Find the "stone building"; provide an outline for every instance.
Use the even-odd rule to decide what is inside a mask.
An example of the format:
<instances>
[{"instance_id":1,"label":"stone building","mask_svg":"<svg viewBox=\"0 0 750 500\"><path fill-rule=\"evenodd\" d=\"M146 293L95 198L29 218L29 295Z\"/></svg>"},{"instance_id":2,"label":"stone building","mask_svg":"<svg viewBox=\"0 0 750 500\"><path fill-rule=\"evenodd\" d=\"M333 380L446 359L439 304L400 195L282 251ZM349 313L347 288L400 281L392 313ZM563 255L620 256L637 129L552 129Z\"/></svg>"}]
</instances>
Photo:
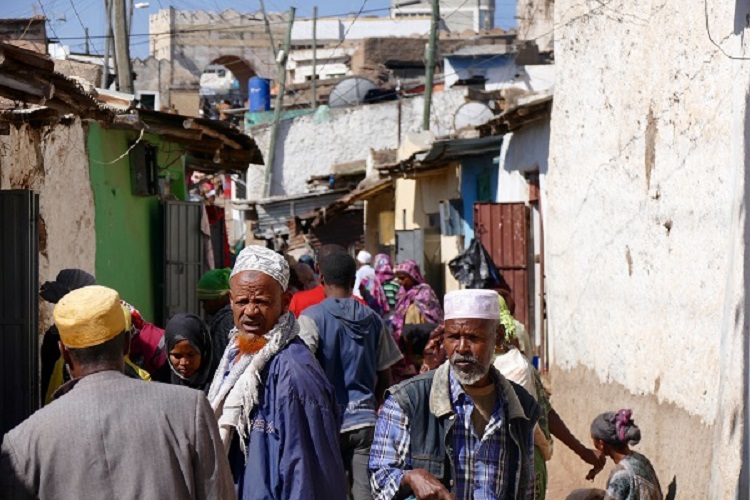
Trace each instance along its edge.
<instances>
[{"instance_id":1,"label":"stone building","mask_svg":"<svg viewBox=\"0 0 750 500\"><path fill-rule=\"evenodd\" d=\"M495 0L480 0L469 2L462 0L439 0L441 17L450 31L460 33L468 30L476 32L493 29L494 25L495 5ZM391 16L395 18L404 18L426 16L431 16L432 11L431 0L421 0L413 3L402 0L391 0ZM400 6L408 3L409 5Z\"/></svg>"},{"instance_id":2,"label":"stone building","mask_svg":"<svg viewBox=\"0 0 750 500\"><path fill-rule=\"evenodd\" d=\"M587 437L592 418L601 411L631 408L644 436L638 449L652 460L666 495L668 489L683 499L748 498L748 317L750 275L748 266L750 137L748 16L749 2L679 2L621 1L598 3L559 0L555 2L555 57L557 74L551 132L545 227L548 328L551 345L552 404L579 437ZM564 447L556 446L550 477L585 485L586 466ZM605 484L607 469L597 479L597 485Z\"/></svg>"},{"instance_id":3,"label":"stone building","mask_svg":"<svg viewBox=\"0 0 750 500\"><path fill-rule=\"evenodd\" d=\"M150 57L144 60L134 60L133 69L137 76L134 84L137 95L145 93L157 94L162 105L173 105L182 113L195 116L198 112L200 76L209 65L223 65L233 73L239 82L242 95L247 95L247 82L252 76L274 77L277 72L269 39L265 30L262 16L258 13L240 13L232 9L221 12L183 11L170 7L150 16ZM268 15L275 43L282 43L287 25L284 14L269 13Z\"/></svg>"}]
</instances>

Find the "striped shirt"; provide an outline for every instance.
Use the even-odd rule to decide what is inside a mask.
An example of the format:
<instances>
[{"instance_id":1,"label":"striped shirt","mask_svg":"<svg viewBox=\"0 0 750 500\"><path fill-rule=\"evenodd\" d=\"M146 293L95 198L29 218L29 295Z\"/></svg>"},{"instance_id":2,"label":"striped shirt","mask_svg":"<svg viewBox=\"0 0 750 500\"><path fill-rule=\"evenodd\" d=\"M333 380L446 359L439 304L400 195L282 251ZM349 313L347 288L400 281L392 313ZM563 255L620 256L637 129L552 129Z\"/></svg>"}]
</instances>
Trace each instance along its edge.
<instances>
[{"instance_id":1,"label":"striped shirt","mask_svg":"<svg viewBox=\"0 0 750 500\"><path fill-rule=\"evenodd\" d=\"M513 498L517 472L514 464L518 462L516 447L511 445L506 414L506 401L502 390L498 390L498 400L482 437L478 436L470 420L475 405L451 373L449 377L451 401L455 417L455 421L448 436L448 441L452 443L453 452L452 461L455 466L455 476L453 484L453 492L455 500L483 500ZM405 472L412 468L410 451L410 421L393 397L389 396L380 412L370 456L369 467L372 473L371 482L374 497L378 500L391 500L397 493Z\"/></svg>"},{"instance_id":2,"label":"striped shirt","mask_svg":"<svg viewBox=\"0 0 750 500\"><path fill-rule=\"evenodd\" d=\"M397 297L400 287L399 283L395 279L381 284L386 296L390 308L393 309L395 306Z\"/></svg>"}]
</instances>

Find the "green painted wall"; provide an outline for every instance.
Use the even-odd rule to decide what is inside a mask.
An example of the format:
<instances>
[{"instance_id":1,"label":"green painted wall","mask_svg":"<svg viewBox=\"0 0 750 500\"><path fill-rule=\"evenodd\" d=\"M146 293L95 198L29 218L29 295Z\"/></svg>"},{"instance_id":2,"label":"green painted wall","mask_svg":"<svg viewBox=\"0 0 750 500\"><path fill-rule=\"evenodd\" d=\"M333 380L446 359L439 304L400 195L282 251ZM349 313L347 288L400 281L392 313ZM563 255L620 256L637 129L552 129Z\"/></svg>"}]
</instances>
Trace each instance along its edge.
<instances>
[{"instance_id":1,"label":"green painted wall","mask_svg":"<svg viewBox=\"0 0 750 500\"><path fill-rule=\"evenodd\" d=\"M90 178L95 202L96 248L96 276L98 283L116 289L123 299L135 306L147 321L155 321L161 309L161 283L163 279L160 204L158 196L133 196L131 188L130 162L127 156L111 164L107 164L123 154L138 137L138 131L107 129L96 123L89 123L87 145L90 164ZM186 189L180 145L161 140L157 135L144 134L143 140L158 148L158 164L160 168L160 177L169 174L171 191L180 201L186 199Z\"/></svg>"}]
</instances>

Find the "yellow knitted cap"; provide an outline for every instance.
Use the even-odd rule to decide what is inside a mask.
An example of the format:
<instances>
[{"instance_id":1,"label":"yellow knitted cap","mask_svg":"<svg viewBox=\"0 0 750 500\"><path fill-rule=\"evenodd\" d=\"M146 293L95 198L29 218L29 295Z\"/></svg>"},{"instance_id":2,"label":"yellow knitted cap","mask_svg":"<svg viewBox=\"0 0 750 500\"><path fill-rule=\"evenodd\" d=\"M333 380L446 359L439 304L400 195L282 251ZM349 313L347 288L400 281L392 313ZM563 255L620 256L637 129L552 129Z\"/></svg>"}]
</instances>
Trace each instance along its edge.
<instances>
[{"instance_id":1,"label":"yellow knitted cap","mask_svg":"<svg viewBox=\"0 0 750 500\"><path fill-rule=\"evenodd\" d=\"M121 304L119 295L115 290L102 286L95 285L85 287L72 291L63 297L56 305L53 314L55 323L59 332L62 343L69 348L84 348L99 345L113 338L127 329L126 311Z\"/></svg>"}]
</instances>

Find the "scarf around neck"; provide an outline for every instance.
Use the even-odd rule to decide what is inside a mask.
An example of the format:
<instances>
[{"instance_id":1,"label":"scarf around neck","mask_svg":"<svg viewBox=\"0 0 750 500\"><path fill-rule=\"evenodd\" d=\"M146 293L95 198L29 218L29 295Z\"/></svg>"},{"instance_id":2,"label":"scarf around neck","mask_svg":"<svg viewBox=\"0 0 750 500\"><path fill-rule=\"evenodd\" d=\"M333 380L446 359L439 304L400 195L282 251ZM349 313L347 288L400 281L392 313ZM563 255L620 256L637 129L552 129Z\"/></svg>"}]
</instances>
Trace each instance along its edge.
<instances>
[{"instance_id":1,"label":"scarf around neck","mask_svg":"<svg viewBox=\"0 0 750 500\"><path fill-rule=\"evenodd\" d=\"M263 384L262 373L268 362L289 344L299 333L300 328L293 313L287 312L280 317L274 328L265 335L267 342L261 350L253 355L241 355L230 369L231 358L228 353L237 347L235 338L238 333L236 326L230 333L230 342L216 372L208 394L208 398L218 420L220 435L228 453L234 431L238 431L240 438L240 445L247 461L247 444L250 416L260 400L260 391Z\"/></svg>"}]
</instances>

